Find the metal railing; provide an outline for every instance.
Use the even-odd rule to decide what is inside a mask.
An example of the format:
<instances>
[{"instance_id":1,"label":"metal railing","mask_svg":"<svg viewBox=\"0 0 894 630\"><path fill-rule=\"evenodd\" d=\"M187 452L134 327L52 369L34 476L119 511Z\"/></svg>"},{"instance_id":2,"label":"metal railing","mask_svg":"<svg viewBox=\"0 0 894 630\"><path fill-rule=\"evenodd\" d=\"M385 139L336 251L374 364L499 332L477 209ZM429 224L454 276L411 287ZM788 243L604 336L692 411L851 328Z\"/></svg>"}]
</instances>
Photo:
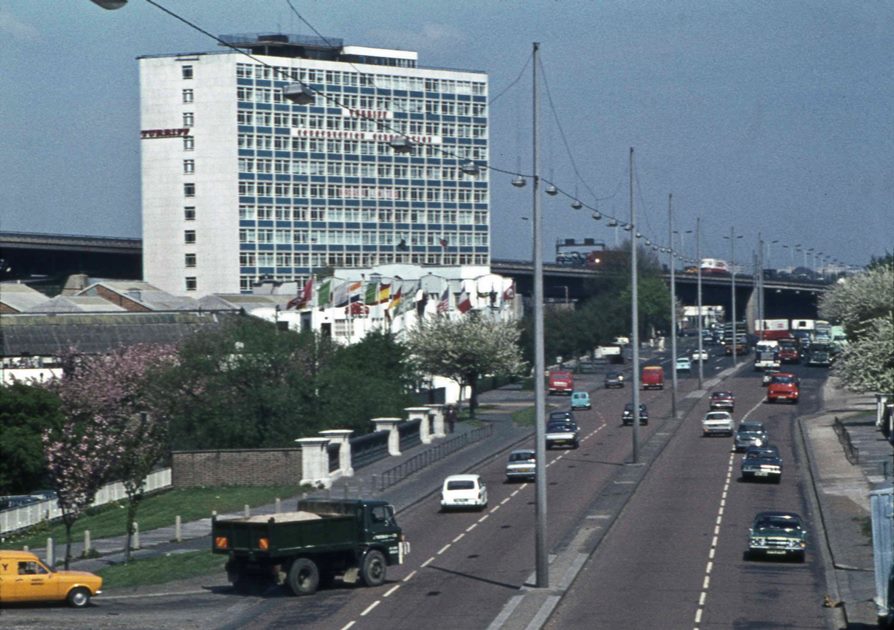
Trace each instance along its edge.
<instances>
[{"instance_id":1,"label":"metal railing","mask_svg":"<svg viewBox=\"0 0 894 630\"><path fill-rule=\"evenodd\" d=\"M493 431L493 427L490 423L481 427L454 437L440 444L434 446L381 473L373 482L375 492L380 492L398 483L410 475L444 458L468 445L489 437Z\"/></svg>"},{"instance_id":2,"label":"metal railing","mask_svg":"<svg viewBox=\"0 0 894 630\"><path fill-rule=\"evenodd\" d=\"M853 445L848 429L836 415L833 425L834 430L844 450L846 458L850 464L855 465L859 464L859 448Z\"/></svg>"},{"instance_id":3,"label":"metal railing","mask_svg":"<svg viewBox=\"0 0 894 630\"><path fill-rule=\"evenodd\" d=\"M17 508L0 511L0 536L36 525L43 521L61 518L62 512L55 499L30 504ZM91 505L94 507L118 501L126 498L124 484L120 482L114 482L101 487ZM144 482L144 489L147 494L172 486L171 468L164 468L149 474Z\"/></svg>"}]
</instances>

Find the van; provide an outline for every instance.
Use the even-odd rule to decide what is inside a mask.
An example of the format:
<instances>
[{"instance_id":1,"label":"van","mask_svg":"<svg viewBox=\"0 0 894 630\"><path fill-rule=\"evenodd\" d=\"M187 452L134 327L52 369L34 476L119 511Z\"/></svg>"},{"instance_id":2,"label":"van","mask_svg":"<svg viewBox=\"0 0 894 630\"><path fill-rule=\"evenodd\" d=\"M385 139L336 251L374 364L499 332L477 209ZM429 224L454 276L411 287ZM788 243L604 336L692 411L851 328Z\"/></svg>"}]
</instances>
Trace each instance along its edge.
<instances>
[{"instance_id":1,"label":"van","mask_svg":"<svg viewBox=\"0 0 894 630\"><path fill-rule=\"evenodd\" d=\"M573 374L569 371L550 371L548 379L548 394L564 394L571 395L574 389L574 379Z\"/></svg>"},{"instance_id":2,"label":"van","mask_svg":"<svg viewBox=\"0 0 894 630\"><path fill-rule=\"evenodd\" d=\"M645 366L642 371L642 376L641 380L643 389L663 389L664 379L664 371L662 367L658 366Z\"/></svg>"},{"instance_id":3,"label":"van","mask_svg":"<svg viewBox=\"0 0 894 630\"><path fill-rule=\"evenodd\" d=\"M102 578L87 572L54 570L39 560L35 554L24 551L0 550L0 605L16 602L65 601L72 607L81 608L87 605L92 597L101 593Z\"/></svg>"}]
</instances>

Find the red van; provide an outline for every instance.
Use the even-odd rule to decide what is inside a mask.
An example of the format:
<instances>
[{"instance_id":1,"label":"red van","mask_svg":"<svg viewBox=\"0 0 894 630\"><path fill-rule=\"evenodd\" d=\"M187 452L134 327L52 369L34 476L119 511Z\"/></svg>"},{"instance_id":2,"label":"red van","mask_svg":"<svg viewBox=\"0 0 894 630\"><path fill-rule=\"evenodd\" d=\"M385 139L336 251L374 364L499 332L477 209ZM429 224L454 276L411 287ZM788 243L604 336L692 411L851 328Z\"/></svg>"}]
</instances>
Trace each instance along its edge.
<instances>
[{"instance_id":1,"label":"red van","mask_svg":"<svg viewBox=\"0 0 894 630\"><path fill-rule=\"evenodd\" d=\"M664 371L662 367L658 366L645 366L642 371L642 375L641 380L643 389L663 389L664 379Z\"/></svg>"},{"instance_id":2,"label":"red van","mask_svg":"<svg viewBox=\"0 0 894 630\"><path fill-rule=\"evenodd\" d=\"M573 373L569 371L550 371L548 379L548 394L566 394L570 396L574 388L574 380Z\"/></svg>"}]
</instances>

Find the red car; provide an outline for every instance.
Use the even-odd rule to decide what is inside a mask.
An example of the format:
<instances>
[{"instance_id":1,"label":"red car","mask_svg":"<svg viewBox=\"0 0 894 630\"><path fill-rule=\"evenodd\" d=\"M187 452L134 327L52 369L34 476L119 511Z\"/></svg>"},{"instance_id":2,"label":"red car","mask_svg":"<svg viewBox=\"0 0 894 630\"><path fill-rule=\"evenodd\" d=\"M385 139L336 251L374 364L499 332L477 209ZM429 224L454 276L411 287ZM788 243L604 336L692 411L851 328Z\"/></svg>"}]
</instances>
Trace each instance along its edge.
<instances>
[{"instance_id":1,"label":"red car","mask_svg":"<svg viewBox=\"0 0 894 630\"><path fill-rule=\"evenodd\" d=\"M794 374L786 372L778 372L772 376L767 392L767 402L773 403L783 401L798 403L799 397L799 378Z\"/></svg>"},{"instance_id":2,"label":"red car","mask_svg":"<svg viewBox=\"0 0 894 630\"><path fill-rule=\"evenodd\" d=\"M711 393L709 401L709 406L711 410L726 410L732 413L734 411L735 401L735 397L733 393L729 391L716 391Z\"/></svg>"}]
</instances>

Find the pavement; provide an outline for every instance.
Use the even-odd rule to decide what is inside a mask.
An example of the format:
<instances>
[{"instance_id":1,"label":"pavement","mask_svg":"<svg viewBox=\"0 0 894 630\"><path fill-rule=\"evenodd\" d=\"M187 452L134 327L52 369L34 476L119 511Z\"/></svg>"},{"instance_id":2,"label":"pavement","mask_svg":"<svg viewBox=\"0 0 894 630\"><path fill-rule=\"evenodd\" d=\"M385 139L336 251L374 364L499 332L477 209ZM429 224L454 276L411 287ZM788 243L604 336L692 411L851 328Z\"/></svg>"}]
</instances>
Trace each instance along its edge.
<instances>
[{"instance_id":1,"label":"pavement","mask_svg":"<svg viewBox=\"0 0 894 630\"><path fill-rule=\"evenodd\" d=\"M894 467L892 446L874 427L875 401L872 395L850 393L841 388L836 378L830 376L823 390L823 412L798 419L804 456L811 472L811 500L821 521L816 527L825 539L820 548L826 559L827 602L832 608L836 628L876 628L872 545L869 530L869 490L891 485ZM338 479L325 494L334 497L374 496L391 501L398 513L436 494L445 475L473 470L482 462L529 439L534 429L514 424L511 413L533 404L533 392L508 387L481 394L477 421L456 423L456 434L471 431L486 422L494 428L491 434L416 472L381 493L372 490L383 472L429 449L437 448L437 444L416 446L357 470L355 476ZM576 538L564 541L550 558L550 589L535 589L533 575L492 624L490 628L535 630L543 625L611 523L604 523L600 534L585 540L579 532ZM196 549L210 549L210 518L181 524L182 542L174 542L174 526L140 533L140 548L132 554L137 558ZM92 541L100 557L74 561L71 568L92 571L123 561L124 536ZM643 445L642 459L647 465L622 467L618 474L623 475L630 494L648 470L648 462L657 457L674 432L670 430ZM602 493L587 512L619 513L627 498L616 493ZM858 458L851 464L833 426L838 417L858 452ZM274 513L278 509L288 510L301 497L297 496L250 510L252 514ZM735 372L729 369L703 385L702 394ZM694 392L679 403L684 409L700 400L699 392ZM78 555L84 544L76 543L72 555ZM43 558L45 549L34 549Z\"/></svg>"}]
</instances>

